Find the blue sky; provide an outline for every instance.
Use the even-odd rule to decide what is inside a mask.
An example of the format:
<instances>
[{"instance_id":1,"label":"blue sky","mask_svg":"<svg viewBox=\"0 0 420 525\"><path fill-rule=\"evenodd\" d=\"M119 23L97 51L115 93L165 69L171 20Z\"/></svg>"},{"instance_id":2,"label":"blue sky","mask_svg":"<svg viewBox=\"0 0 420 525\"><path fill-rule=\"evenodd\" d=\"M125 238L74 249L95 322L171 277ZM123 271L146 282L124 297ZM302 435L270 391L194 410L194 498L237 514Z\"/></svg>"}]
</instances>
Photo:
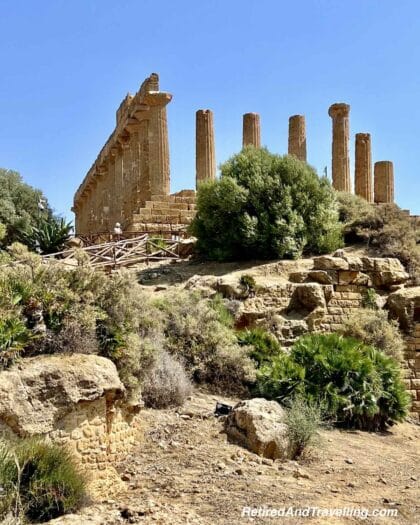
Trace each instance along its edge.
<instances>
[{"instance_id":1,"label":"blue sky","mask_svg":"<svg viewBox=\"0 0 420 525\"><path fill-rule=\"evenodd\" d=\"M350 103L351 155L353 164L355 132L372 133L373 159L394 161L397 204L420 215L420 2L413 0L312 0L287 2L279 0L54 0L0 0L0 166L20 171L27 182L44 190L54 208L69 218L73 194L115 125L115 111L127 92L135 92L144 78L152 72L159 72L161 88L174 94L168 109L172 191L195 186L195 110L209 108L215 113L217 163L222 162L241 148L242 113L253 111L261 113L262 141L271 151L286 153L288 117L296 113L305 114L307 123L308 161L320 172L331 163L331 121L326 111L332 102Z\"/></svg>"}]
</instances>

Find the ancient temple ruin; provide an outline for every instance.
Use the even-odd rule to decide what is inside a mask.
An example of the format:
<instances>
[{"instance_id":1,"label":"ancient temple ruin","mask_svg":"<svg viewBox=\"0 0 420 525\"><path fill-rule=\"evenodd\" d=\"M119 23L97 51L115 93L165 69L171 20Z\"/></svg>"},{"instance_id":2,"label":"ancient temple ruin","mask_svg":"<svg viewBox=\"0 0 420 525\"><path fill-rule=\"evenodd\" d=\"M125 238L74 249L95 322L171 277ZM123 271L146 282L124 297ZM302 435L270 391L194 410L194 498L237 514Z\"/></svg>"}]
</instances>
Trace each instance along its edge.
<instances>
[{"instance_id":1,"label":"ancient temple ruin","mask_svg":"<svg viewBox=\"0 0 420 525\"><path fill-rule=\"evenodd\" d=\"M169 151L166 106L172 100L172 95L159 89L159 79L157 74L153 74L143 82L135 96L127 95L117 110L116 119L116 126L75 195L73 208L76 218L76 233L81 234L111 231L116 223L121 224L124 231L139 231L163 228L167 225L189 224L194 213L194 190L186 190L170 196Z\"/></svg>"},{"instance_id":2,"label":"ancient temple ruin","mask_svg":"<svg viewBox=\"0 0 420 525\"><path fill-rule=\"evenodd\" d=\"M195 190L189 189L170 195L170 167L166 105L172 100L172 94L160 90L158 74L153 73L145 80L136 94L126 96L116 113L116 126L75 194L73 210L76 217L76 231L78 235L94 234L113 231L115 224L119 222L124 232L174 232L183 230L191 221L195 213ZM372 171L371 137L369 133L357 133L355 137L355 159L354 192L369 202L380 204L394 202L394 173L392 161L377 161ZM330 106L328 113L332 120L332 185L337 191L352 192L349 149L350 129L349 119L350 106L344 103L335 103ZM216 155L213 112L207 108L196 111L196 187L205 180L214 180L216 176ZM289 119L288 154L307 162L307 145L305 115L293 115ZM256 113L244 113L243 118L242 146L261 147L261 132L260 115Z\"/></svg>"}]
</instances>

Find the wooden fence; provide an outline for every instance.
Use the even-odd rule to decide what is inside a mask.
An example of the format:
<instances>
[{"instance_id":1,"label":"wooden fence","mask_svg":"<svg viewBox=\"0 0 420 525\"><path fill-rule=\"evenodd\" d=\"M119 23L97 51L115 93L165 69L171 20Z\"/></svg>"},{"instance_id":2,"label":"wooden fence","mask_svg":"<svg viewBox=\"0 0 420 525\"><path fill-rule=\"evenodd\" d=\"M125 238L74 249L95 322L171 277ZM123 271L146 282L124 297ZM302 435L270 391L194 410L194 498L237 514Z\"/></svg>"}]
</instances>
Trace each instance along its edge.
<instances>
[{"instance_id":1,"label":"wooden fence","mask_svg":"<svg viewBox=\"0 0 420 525\"><path fill-rule=\"evenodd\" d=\"M137 231L137 237L126 239L121 239L74 249L69 249L56 253L43 256L44 261L56 261L73 266L77 265L75 249L85 253L89 258L91 266L97 268L112 269L131 266L137 263L156 260L175 259L180 259L179 250L180 239L172 239L156 238L155 234L151 235L147 233L139 235Z\"/></svg>"}]
</instances>

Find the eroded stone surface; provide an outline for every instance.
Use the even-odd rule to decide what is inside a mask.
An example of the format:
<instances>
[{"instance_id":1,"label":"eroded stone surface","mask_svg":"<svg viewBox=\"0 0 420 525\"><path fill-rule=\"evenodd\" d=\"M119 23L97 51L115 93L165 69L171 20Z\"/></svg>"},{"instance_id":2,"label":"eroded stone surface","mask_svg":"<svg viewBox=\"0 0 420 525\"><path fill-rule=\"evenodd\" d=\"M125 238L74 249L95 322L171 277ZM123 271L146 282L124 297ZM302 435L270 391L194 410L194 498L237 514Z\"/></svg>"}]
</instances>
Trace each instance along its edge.
<instances>
[{"instance_id":1,"label":"eroded stone surface","mask_svg":"<svg viewBox=\"0 0 420 525\"><path fill-rule=\"evenodd\" d=\"M377 161L374 166L374 201L379 204L384 203L394 203L394 174L393 163L390 161Z\"/></svg>"},{"instance_id":2,"label":"eroded stone surface","mask_svg":"<svg viewBox=\"0 0 420 525\"><path fill-rule=\"evenodd\" d=\"M231 440L238 443L261 456L272 459L284 458L287 456L288 444L288 440L286 436L287 428L284 422L284 412L280 405L274 401L269 401L262 398L248 400L239 402L227 417L225 425L225 430Z\"/></svg>"},{"instance_id":3,"label":"eroded stone surface","mask_svg":"<svg viewBox=\"0 0 420 525\"><path fill-rule=\"evenodd\" d=\"M243 147L250 145L256 147L261 147L260 115L256 113L247 113L243 115Z\"/></svg>"},{"instance_id":4,"label":"eroded stone surface","mask_svg":"<svg viewBox=\"0 0 420 525\"><path fill-rule=\"evenodd\" d=\"M355 193L369 202L373 202L372 171L371 146L371 136L367 133L357 133L355 137Z\"/></svg>"},{"instance_id":5,"label":"eroded stone surface","mask_svg":"<svg viewBox=\"0 0 420 525\"><path fill-rule=\"evenodd\" d=\"M302 115L294 115L289 118L288 152L289 155L293 155L300 160L305 161L307 160L306 142L306 132L305 117Z\"/></svg>"},{"instance_id":6,"label":"eroded stone surface","mask_svg":"<svg viewBox=\"0 0 420 525\"><path fill-rule=\"evenodd\" d=\"M330 106L328 113L332 120L333 129L332 150L332 173L333 187L339 191L351 192L350 171L349 146L349 119L350 105L343 103L337 103Z\"/></svg>"}]
</instances>

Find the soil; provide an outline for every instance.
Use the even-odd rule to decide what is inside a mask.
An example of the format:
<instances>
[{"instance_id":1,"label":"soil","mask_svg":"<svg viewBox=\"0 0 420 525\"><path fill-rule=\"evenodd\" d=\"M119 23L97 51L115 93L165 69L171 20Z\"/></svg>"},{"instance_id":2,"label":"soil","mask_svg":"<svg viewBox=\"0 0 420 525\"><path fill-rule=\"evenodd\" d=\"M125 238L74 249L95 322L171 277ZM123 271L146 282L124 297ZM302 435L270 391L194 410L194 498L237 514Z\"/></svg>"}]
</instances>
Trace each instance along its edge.
<instances>
[{"instance_id":1,"label":"soil","mask_svg":"<svg viewBox=\"0 0 420 525\"><path fill-rule=\"evenodd\" d=\"M182 408L162 410L144 409L145 432L143 442L138 445L119 472L126 483L127 492L114 499L86 509L74 521L60 521L60 523L97 524L128 523L178 525L230 525L246 523L329 524L355 523L376 524L420 524L420 426L409 422L398 425L383 433L374 433L333 429L322 430L320 444L299 461L273 461L262 458L228 441L223 431L223 418L217 418L213 415L216 400L233 405L236 401L202 392L196 392ZM398 513L397 517L320 517L316 518L292 517L241 517L242 509L246 507L299 508L396 509Z\"/></svg>"}]
</instances>

